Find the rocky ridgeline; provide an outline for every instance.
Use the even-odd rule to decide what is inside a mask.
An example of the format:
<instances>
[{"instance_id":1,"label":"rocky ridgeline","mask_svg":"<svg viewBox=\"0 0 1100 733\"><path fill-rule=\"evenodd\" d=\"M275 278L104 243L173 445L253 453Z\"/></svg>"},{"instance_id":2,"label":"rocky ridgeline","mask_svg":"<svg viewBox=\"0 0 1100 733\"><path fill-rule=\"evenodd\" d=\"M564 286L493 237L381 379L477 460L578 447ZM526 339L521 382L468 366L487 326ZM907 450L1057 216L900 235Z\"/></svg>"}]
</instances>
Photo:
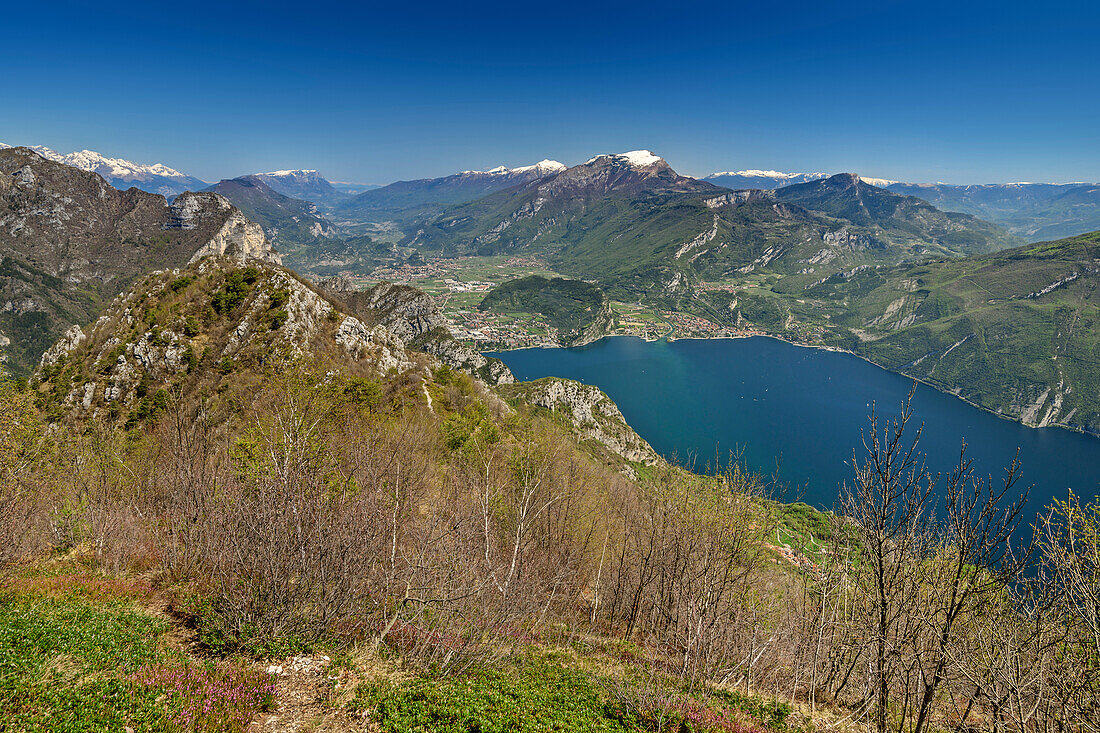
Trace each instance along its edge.
<instances>
[{"instance_id":1,"label":"rocky ridgeline","mask_svg":"<svg viewBox=\"0 0 1100 733\"><path fill-rule=\"evenodd\" d=\"M344 312L345 305L278 266L254 261L246 265L225 256L208 256L185 268L155 272L115 299L87 331L73 325L43 356L33 384L41 393L53 392L57 406L56 419L81 418L134 421L165 407L170 391L183 394L214 393L238 372L261 373L266 363L293 357L322 358L380 379L403 375L416 381L444 363L468 371L481 380L496 384L504 397L524 401L562 415L581 438L597 441L612 453L631 462L655 464L659 456L626 423L615 404L597 388L562 379L545 379L518 385L500 360L490 360L448 337L431 339L435 351L425 352L422 347L441 327L427 297L411 288L385 283L358 294L360 316ZM237 301L226 302L225 293L239 292ZM411 344L405 342L399 334L413 337Z\"/></svg>"},{"instance_id":2,"label":"rocky ridgeline","mask_svg":"<svg viewBox=\"0 0 1100 733\"><path fill-rule=\"evenodd\" d=\"M12 373L28 374L45 350L73 324L87 323L98 317L104 305L142 275L153 270L178 268L207 255L228 256L240 261L255 259L278 263L279 259L260 229L224 198L213 194L182 194L170 206L164 197L132 188L123 192L112 187L98 174L51 161L26 148L0 149L0 316L0 335L11 342L7 352Z\"/></svg>"},{"instance_id":3,"label":"rocky ridgeline","mask_svg":"<svg viewBox=\"0 0 1100 733\"><path fill-rule=\"evenodd\" d=\"M371 325L382 325L412 347L431 355L450 366L470 373L491 384L510 384L516 380L502 360L487 357L470 347L455 340L448 329L448 321L431 296L417 289L384 281L365 291L356 290L348 278L338 276L321 282L321 288L335 300L345 306L345 310Z\"/></svg>"},{"instance_id":4,"label":"rocky ridgeline","mask_svg":"<svg viewBox=\"0 0 1100 733\"><path fill-rule=\"evenodd\" d=\"M400 339L381 325L369 326L356 318L339 312L330 301L284 268L255 262L243 269L237 261L223 257L207 257L188 268L154 273L117 298L86 332L75 325L43 355L38 375L41 382L49 382L66 369L71 386L60 402L79 416L125 416L140 408L143 399L168 385L183 386L215 371L227 375L240 368L261 366L272 357L329 355L338 361L351 362L380 376L424 367L429 361L409 353ZM245 273L241 281L248 291L238 304L219 316L208 304L229 288L233 274ZM166 310L178 315L164 317Z\"/></svg>"},{"instance_id":5,"label":"rocky ridgeline","mask_svg":"<svg viewBox=\"0 0 1100 733\"><path fill-rule=\"evenodd\" d=\"M502 389L502 395L512 399L519 399L563 416L582 438L597 441L613 453L633 462L654 465L661 460L653 448L629 426L615 403L597 387L561 378L549 377L530 382L514 384Z\"/></svg>"}]
</instances>

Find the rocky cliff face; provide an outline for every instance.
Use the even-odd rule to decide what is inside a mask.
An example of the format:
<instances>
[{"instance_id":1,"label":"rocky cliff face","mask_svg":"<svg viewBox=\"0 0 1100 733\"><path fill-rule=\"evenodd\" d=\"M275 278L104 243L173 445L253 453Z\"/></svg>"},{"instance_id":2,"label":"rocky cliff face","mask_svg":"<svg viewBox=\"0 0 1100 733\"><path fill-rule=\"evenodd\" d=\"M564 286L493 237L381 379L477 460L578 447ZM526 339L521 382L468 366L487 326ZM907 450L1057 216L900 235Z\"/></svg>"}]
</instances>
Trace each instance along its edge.
<instances>
[{"instance_id":1,"label":"rocky cliff face","mask_svg":"<svg viewBox=\"0 0 1100 733\"><path fill-rule=\"evenodd\" d=\"M118 191L97 174L53 162L24 147L0 150L0 331L10 342L7 349L9 367L14 374L27 374L42 354L72 324L88 323L98 315L104 305L137 277L152 270L178 267L207 254L227 255L243 261L251 258L279 261L258 227L250 222L224 198L213 194L183 194L170 207L164 197L135 189Z\"/></svg>"},{"instance_id":2,"label":"rocky cliff face","mask_svg":"<svg viewBox=\"0 0 1100 733\"><path fill-rule=\"evenodd\" d=\"M194 262L206 256L224 256L243 262L254 259L281 265L281 256L272 249L261 226L249 220L226 198L215 193L192 193L188 192L178 197L171 206L170 223L166 225L166 229L178 228L182 230L211 229L220 222L220 225L205 244L195 251L188 262Z\"/></svg>"},{"instance_id":3,"label":"rocky cliff face","mask_svg":"<svg viewBox=\"0 0 1100 733\"><path fill-rule=\"evenodd\" d=\"M583 438L597 441L613 453L633 462L654 465L661 460L652 447L628 425L614 402L596 387L565 379L551 377L525 383L518 383L502 390L505 396L525 401L564 416L570 423L575 431Z\"/></svg>"},{"instance_id":4,"label":"rocky cliff face","mask_svg":"<svg viewBox=\"0 0 1100 733\"><path fill-rule=\"evenodd\" d=\"M486 357L472 348L454 340L447 327L447 320L430 296L412 287L383 282L365 291L356 291L345 278L335 277L322 282L322 289L345 308L369 325L381 325L414 348L434 356L444 363L470 373L491 384L508 384L515 381L509 369L500 360Z\"/></svg>"}]
</instances>

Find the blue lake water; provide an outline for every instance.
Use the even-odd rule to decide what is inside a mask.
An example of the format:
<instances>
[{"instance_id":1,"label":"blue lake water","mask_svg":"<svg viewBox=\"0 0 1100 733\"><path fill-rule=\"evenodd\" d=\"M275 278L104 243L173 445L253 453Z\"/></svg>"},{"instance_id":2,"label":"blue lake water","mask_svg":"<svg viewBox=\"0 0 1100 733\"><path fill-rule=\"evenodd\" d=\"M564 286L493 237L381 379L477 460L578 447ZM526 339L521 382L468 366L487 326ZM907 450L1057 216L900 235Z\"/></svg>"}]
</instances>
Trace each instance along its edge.
<instances>
[{"instance_id":1,"label":"blue lake water","mask_svg":"<svg viewBox=\"0 0 1100 733\"><path fill-rule=\"evenodd\" d=\"M853 450L861 450L861 434L874 401L881 417L897 415L914 381L847 354L798 347L770 338L646 342L634 337L612 337L575 349L529 349L493 354L503 360L521 381L548 376L565 377L598 386L617 403L628 422L660 453L703 471L736 450L747 468L776 479L781 499L805 501L821 508L833 508L841 482L850 481ZM1031 518L1055 497L1064 499L1069 488L1085 499L1100 493L1100 439L1059 428L1034 429L993 415L925 385L918 385L913 403L915 421L925 423L920 445L931 471L947 473L957 462L963 438L979 474L1000 477L1019 447L1023 471L1020 488L1033 484L1027 508Z\"/></svg>"}]
</instances>

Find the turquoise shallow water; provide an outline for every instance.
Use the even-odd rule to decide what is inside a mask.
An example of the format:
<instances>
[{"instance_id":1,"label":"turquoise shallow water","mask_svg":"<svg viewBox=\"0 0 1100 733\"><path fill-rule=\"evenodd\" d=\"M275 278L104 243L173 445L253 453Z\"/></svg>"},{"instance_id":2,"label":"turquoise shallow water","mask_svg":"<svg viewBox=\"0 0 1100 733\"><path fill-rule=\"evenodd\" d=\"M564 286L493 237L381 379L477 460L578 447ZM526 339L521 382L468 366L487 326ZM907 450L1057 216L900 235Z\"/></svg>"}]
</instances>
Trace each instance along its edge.
<instances>
[{"instance_id":1,"label":"turquoise shallow water","mask_svg":"<svg viewBox=\"0 0 1100 733\"><path fill-rule=\"evenodd\" d=\"M897 415L913 381L847 354L804 348L768 338L644 342L634 337L613 337L576 349L528 349L497 354L522 381L556 375L599 386L618 404L628 422L659 452L703 471L736 450L747 468L777 479L780 498L832 508L842 481L850 480L852 452L860 447L872 401L881 415ZM915 418L925 424L920 446L931 470L947 472L956 463L963 438L980 474L1001 475L1019 447L1024 474L1020 486L1032 485L1028 509L1032 516L1054 497L1064 498L1069 488L1084 498L1100 494L1100 439L1057 428L1033 429L996 416L924 385L918 385L914 401Z\"/></svg>"}]
</instances>

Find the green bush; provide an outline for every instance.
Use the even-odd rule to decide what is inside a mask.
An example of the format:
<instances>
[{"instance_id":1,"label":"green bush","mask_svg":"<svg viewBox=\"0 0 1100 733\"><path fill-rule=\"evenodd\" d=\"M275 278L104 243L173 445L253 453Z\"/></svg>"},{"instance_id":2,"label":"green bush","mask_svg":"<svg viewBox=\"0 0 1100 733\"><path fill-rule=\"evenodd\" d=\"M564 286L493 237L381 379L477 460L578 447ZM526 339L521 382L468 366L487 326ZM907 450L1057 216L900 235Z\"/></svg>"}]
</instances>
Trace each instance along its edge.
<instances>
[{"instance_id":1,"label":"green bush","mask_svg":"<svg viewBox=\"0 0 1100 733\"><path fill-rule=\"evenodd\" d=\"M285 324L289 317L287 311L284 309L279 309L272 312L270 318L270 326L271 330L278 330Z\"/></svg>"},{"instance_id":2,"label":"green bush","mask_svg":"<svg viewBox=\"0 0 1100 733\"><path fill-rule=\"evenodd\" d=\"M269 308L280 308L288 302L290 293L287 289L277 289L272 291L269 297Z\"/></svg>"},{"instance_id":3,"label":"green bush","mask_svg":"<svg viewBox=\"0 0 1100 733\"><path fill-rule=\"evenodd\" d=\"M252 287L259 277L259 271L253 267L247 267L230 273L226 278L224 286L213 294L211 304L217 314L224 314L231 311L244 301L251 291Z\"/></svg>"},{"instance_id":4,"label":"green bush","mask_svg":"<svg viewBox=\"0 0 1100 733\"><path fill-rule=\"evenodd\" d=\"M188 287L195 279L191 276L182 276L173 280L169 285L169 289L173 292L178 292Z\"/></svg>"}]
</instances>

